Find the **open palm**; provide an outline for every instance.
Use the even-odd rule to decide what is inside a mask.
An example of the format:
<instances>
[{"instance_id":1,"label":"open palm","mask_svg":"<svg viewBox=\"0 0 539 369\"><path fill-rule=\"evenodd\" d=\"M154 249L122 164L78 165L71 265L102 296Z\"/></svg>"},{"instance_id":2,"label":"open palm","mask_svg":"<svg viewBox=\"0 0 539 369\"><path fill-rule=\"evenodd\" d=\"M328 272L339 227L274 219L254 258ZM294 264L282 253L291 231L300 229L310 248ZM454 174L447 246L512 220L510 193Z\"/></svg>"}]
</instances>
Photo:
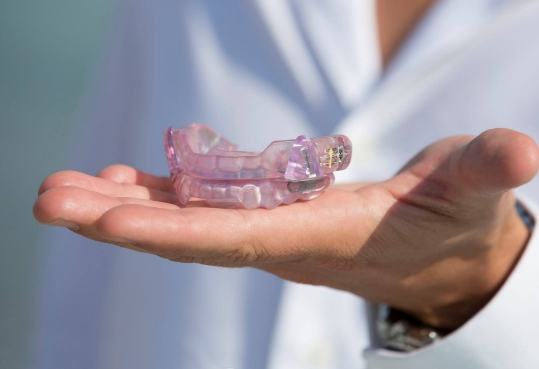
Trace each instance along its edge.
<instances>
[{"instance_id":1,"label":"open palm","mask_svg":"<svg viewBox=\"0 0 539 369\"><path fill-rule=\"evenodd\" d=\"M250 210L209 208L194 200L188 208L178 207L168 178L154 176L123 165L106 167L97 177L69 170L50 175L42 184L34 209L35 216L40 222L68 227L85 237L157 255L175 261L234 267L247 266L263 269L286 279L305 283L325 285L354 293L375 301L385 302L447 327L460 323L498 287L520 253L528 233L514 210L514 200L511 189L532 179L539 165L539 151L531 138L513 131L499 129L486 132L474 139L466 136L452 137L433 144L416 156L396 175L387 181L346 188L331 188L318 198L308 202L298 202L271 210L261 209ZM440 312L459 306L458 316L450 321L436 320ZM474 287L468 291L463 285Z\"/></svg>"}]
</instances>

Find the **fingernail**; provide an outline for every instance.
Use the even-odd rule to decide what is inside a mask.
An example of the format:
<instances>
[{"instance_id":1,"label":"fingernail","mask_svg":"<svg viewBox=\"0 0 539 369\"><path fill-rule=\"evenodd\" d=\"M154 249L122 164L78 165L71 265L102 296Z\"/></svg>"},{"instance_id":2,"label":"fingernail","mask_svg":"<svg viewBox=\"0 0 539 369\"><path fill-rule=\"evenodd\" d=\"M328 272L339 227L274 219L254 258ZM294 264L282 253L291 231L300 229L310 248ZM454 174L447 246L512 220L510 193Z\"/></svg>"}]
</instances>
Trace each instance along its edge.
<instances>
[{"instance_id":1,"label":"fingernail","mask_svg":"<svg viewBox=\"0 0 539 369\"><path fill-rule=\"evenodd\" d=\"M62 219L59 219L49 224L56 226L64 227L69 229L73 231L78 231L80 228L80 226L74 223L66 221Z\"/></svg>"}]
</instances>

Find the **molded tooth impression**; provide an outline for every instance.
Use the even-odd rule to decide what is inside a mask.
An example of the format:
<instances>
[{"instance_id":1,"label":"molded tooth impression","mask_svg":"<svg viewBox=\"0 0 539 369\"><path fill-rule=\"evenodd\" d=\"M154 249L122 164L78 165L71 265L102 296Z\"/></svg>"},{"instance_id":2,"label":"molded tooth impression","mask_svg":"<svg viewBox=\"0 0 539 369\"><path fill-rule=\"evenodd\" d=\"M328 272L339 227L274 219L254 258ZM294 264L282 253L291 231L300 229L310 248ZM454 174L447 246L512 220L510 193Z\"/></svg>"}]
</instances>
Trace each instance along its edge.
<instances>
[{"instance_id":1,"label":"molded tooth impression","mask_svg":"<svg viewBox=\"0 0 539 369\"><path fill-rule=\"evenodd\" d=\"M302 135L293 140L274 141L260 153L236 151L236 146L208 127L200 124L193 124L181 129L168 129L165 134L165 151L172 180L180 205L185 206L191 198L200 198L211 206L226 207L241 207L252 209L261 207L271 209L283 204L289 204L299 200L308 200L318 197L334 180L333 171L346 169L350 163L352 152L351 142L346 136L340 135L312 138L308 138Z\"/></svg>"}]
</instances>

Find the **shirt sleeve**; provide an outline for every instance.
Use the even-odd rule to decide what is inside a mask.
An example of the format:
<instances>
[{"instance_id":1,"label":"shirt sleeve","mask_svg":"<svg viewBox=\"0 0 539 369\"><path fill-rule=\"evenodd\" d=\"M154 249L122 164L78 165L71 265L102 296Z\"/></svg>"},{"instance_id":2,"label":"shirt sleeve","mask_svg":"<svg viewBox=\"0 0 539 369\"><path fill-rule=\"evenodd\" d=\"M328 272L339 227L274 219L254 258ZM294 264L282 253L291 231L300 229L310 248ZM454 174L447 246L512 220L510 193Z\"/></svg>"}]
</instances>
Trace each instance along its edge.
<instances>
[{"instance_id":1,"label":"shirt sleeve","mask_svg":"<svg viewBox=\"0 0 539 369\"><path fill-rule=\"evenodd\" d=\"M442 339L426 347L410 352L397 352L375 347L363 351L369 369L447 369L500 369L515 368L526 369L539 368L539 354L537 350L539 338L539 237L536 226L531 235L527 245L517 264L501 288L485 307L458 329ZM521 203L536 220L539 214L537 206L529 199L519 195Z\"/></svg>"}]
</instances>

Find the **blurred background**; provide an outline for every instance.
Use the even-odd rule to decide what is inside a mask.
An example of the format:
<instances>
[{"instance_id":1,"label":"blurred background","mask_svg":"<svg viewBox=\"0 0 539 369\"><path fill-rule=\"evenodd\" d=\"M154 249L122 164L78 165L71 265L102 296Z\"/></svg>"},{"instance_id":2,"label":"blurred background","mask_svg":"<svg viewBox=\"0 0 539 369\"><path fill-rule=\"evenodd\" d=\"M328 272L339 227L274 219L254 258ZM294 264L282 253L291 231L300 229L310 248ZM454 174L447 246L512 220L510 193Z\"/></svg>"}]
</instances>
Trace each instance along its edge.
<instances>
[{"instance_id":1,"label":"blurred background","mask_svg":"<svg viewBox=\"0 0 539 369\"><path fill-rule=\"evenodd\" d=\"M64 168L68 161L64 153L78 113L102 59L102 53L105 46L104 37L115 6L115 1L97 0L88 1L76 0L2 0L0 4L0 186L0 231L2 235L0 252L0 369L28 368L32 321L33 289L38 267L37 258L47 250L40 250L35 242L41 228L32 218L32 206L40 181L50 172Z\"/></svg>"},{"instance_id":2,"label":"blurred background","mask_svg":"<svg viewBox=\"0 0 539 369\"><path fill-rule=\"evenodd\" d=\"M26 369L30 366L35 310L36 282L40 273L40 260L47 255L47 249L39 247L38 238L43 227L37 224L32 215L32 207L39 186L44 177L54 171L68 168L69 159L66 155L84 106L86 97L90 96L94 81L104 60L104 52L108 45L105 36L109 33L117 4L117 0L51 0L39 2L35 0L0 0L0 233L2 237L0 243L0 369Z\"/></svg>"}]
</instances>

